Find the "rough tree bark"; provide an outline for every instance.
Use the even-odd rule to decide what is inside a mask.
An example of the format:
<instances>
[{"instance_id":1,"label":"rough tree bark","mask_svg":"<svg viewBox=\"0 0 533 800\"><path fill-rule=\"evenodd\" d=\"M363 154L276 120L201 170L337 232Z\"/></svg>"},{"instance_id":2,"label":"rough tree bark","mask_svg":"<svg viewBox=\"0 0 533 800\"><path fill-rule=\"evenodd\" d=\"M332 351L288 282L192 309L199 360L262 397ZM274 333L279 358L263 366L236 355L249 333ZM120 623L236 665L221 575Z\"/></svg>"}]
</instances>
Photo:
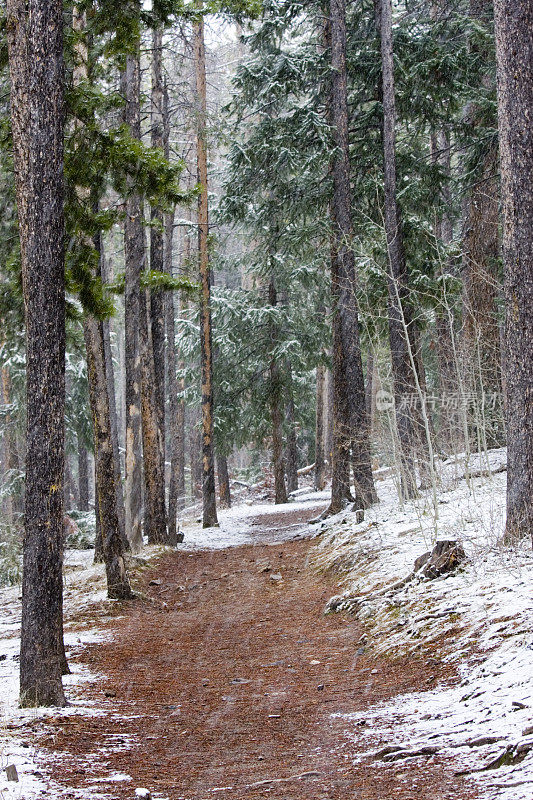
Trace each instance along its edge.
<instances>
[{"instance_id":1,"label":"rough tree bark","mask_svg":"<svg viewBox=\"0 0 533 800\"><path fill-rule=\"evenodd\" d=\"M533 357L533 131L531 116L533 105L533 0L495 0L495 21L498 70L498 102L504 231L505 296L506 302L505 362L505 384L508 450L506 535L509 540L528 535L533 538L533 374L531 368Z\"/></svg>"},{"instance_id":2,"label":"rough tree bark","mask_svg":"<svg viewBox=\"0 0 533 800\"><path fill-rule=\"evenodd\" d=\"M117 513L121 535L125 549L130 550L130 543L126 534L124 492L123 493L121 463L119 445L118 419L117 410L113 359L111 347L110 322L107 318L103 323L103 338L110 417L111 430L114 464ZM102 251L100 257L100 274L104 283L113 276L109 274L106 265L106 260ZM99 236L96 245L101 250L102 240Z\"/></svg>"},{"instance_id":3,"label":"rough tree bark","mask_svg":"<svg viewBox=\"0 0 533 800\"><path fill-rule=\"evenodd\" d=\"M142 489L141 385L140 316L140 277L145 263L144 224L141 197L131 192L127 197L124 230L125 268L125 291L124 296L125 318L125 393L126 397L125 474L125 498L126 532L133 551L138 552L143 546L141 515ZM122 84L125 101L125 120L133 137L140 139L141 134L140 119L140 84L139 41L136 41L136 53L127 56L126 69L122 76ZM139 10L138 3L134 2L135 10Z\"/></svg>"},{"instance_id":4,"label":"rough tree bark","mask_svg":"<svg viewBox=\"0 0 533 800\"><path fill-rule=\"evenodd\" d=\"M330 117L336 150L331 167L333 182L333 194L330 207L333 235L331 258L332 273L333 321L333 353L334 413L332 460L332 496L328 513L337 513L349 501L353 501L350 491L350 465L355 477L355 500L358 508L366 508L376 500L371 464L369 430L365 404L365 391L360 342L356 281L355 257L351 244L353 229L351 209L346 57L346 0L331 0L329 32L331 54Z\"/></svg>"},{"instance_id":5,"label":"rough tree bark","mask_svg":"<svg viewBox=\"0 0 533 800\"><path fill-rule=\"evenodd\" d=\"M162 290L150 290L150 319L155 381L154 394L156 405L157 419L163 450L163 463L165 458L165 294ZM151 134L151 147L165 149L164 134L164 91L162 73L162 29L158 27L153 29L152 52ZM161 208L154 205L151 209L150 250L150 270L160 272L164 272L164 216Z\"/></svg>"},{"instance_id":6,"label":"rough tree bark","mask_svg":"<svg viewBox=\"0 0 533 800\"><path fill-rule=\"evenodd\" d=\"M168 535L170 541L176 541L177 531L177 513L185 506L185 405L183 400L184 382L183 377L178 381L176 371L177 367L174 292L167 292L165 298L167 384L168 398L168 421L170 448L170 468L168 510ZM174 210L165 216L164 269L166 273L173 277L173 258ZM168 160L170 154L170 125L168 103L168 92L165 84L163 98L164 153Z\"/></svg>"},{"instance_id":7,"label":"rough tree bark","mask_svg":"<svg viewBox=\"0 0 533 800\"><path fill-rule=\"evenodd\" d=\"M196 69L196 86L198 102L197 137L197 167L198 181L201 188L198 203L198 241L201 290L200 311L201 367L202 377L202 469L203 527L210 527L218 524L216 506L214 448L213 364L210 297L211 281L208 246L208 189L206 131L206 78L204 26L201 16L194 24L195 65Z\"/></svg>"},{"instance_id":8,"label":"rough tree bark","mask_svg":"<svg viewBox=\"0 0 533 800\"><path fill-rule=\"evenodd\" d=\"M165 498L165 483L164 454L161 429L159 425L155 386L155 370L151 337L149 307L150 294L148 290L142 290L140 298L140 325L142 429L145 499L144 518L144 531L150 543L174 544L168 540Z\"/></svg>"},{"instance_id":9,"label":"rough tree bark","mask_svg":"<svg viewBox=\"0 0 533 800\"><path fill-rule=\"evenodd\" d=\"M97 464L96 459L94 459L94 482L95 496L94 500L95 516L95 531L94 554L94 563L104 563L104 551L103 546L102 531L100 523L100 518L98 496L98 483L96 474Z\"/></svg>"},{"instance_id":10,"label":"rough tree bark","mask_svg":"<svg viewBox=\"0 0 533 800\"><path fill-rule=\"evenodd\" d=\"M333 442L333 428L334 426L333 411L334 404L333 399L333 378L331 369L326 368L325 409L325 441L324 445L327 471L326 469L326 473L331 475L331 469Z\"/></svg>"},{"instance_id":11,"label":"rough tree bark","mask_svg":"<svg viewBox=\"0 0 533 800\"><path fill-rule=\"evenodd\" d=\"M93 420L95 440L95 460L96 494L101 545L106 571L108 597L114 599L129 599L133 596L125 566L123 541L121 535L116 503L115 474L108 395L102 323L86 313L83 325L87 356L90 401Z\"/></svg>"},{"instance_id":12,"label":"rough tree bark","mask_svg":"<svg viewBox=\"0 0 533 800\"><path fill-rule=\"evenodd\" d=\"M168 511L168 536L171 541L175 541L177 532L177 516L178 510L184 508L185 496L185 409L181 394L184 387L179 385L184 381L178 382L176 371L177 370L174 296L172 292L168 292L165 299L166 331L167 342L166 351L168 399L168 419L170 450L170 469ZM166 215L165 226L165 271L172 276L172 249L174 221L174 212Z\"/></svg>"},{"instance_id":13,"label":"rough tree bark","mask_svg":"<svg viewBox=\"0 0 533 800\"><path fill-rule=\"evenodd\" d=\"M315 434L315 454L314 485L315 491L323 491L325 484L325 462L324 451L325 429L324 421L325 403L325 367L319 364L316 369L316 411Z\"/></svg>"},{"instance_id":14,"label":"rough tree bark","mask_svg":"<svg viewBox=\"0 0 533 800\"><path fill-rule=\"evenodd\" d=\"M285 481L285 467L283 451L283 418L282 411L283 389L280 367L274 352L269 362L269 373L270 383L269 390L270 412L272 428L272 458L274 478L275 504L287 503L288 499ZM270 306L275 307L277 303L277 293L275 283L271 278L268 289L268 301ZM271 332L271 343L275 349L276 332L273 326Z\"/></svg>"},{"instance_id":15,"label":"rough tree bark","mask_svg":"<svg viewBox=\"0 0 533 800\"><path fill-rule=\"evenodd\" d=\"M61 705L65 703L61 677L64 665L62 618L62 563L65 379L64 374L65 334L63 142L64 108L63 85L63 9L61 0L10 0L7 4L7 28L11 89L11 115L26 329L27 425L25 520L23 556L22 613L20 671L20 697L22 706Z\"/></svg>"},{"instance_id":16,"label":"rough tree bark","mask_svg":"<svg viewBox=\"0 0 533 800\"><path fill-rule=\"evenodd\" d=\"M189 453L191 476L191 498L193 501L202 498L202 479L203 475L202 462L202 431L200 425L199 415L193 411L190 420L189 443Z\"/></svg>"},{"instance_id":17,"label":"rough tree bark","mask_svg":"<svg viewBox=\"0 0 533 800\"><path fill-rule=\"evenodd\" d=\"M84 443L78 435L78 509L83 512L87 512L89 509L89 485L88 462L88 453Z\"/></svg>"},{"instance_id":18,"label":"rough tree bark","mask_svg":"<svg viewBox=\"0 0 533 800\"><path fill-rule=\"evenodd\" d=\"M96 524L95 562L105 562L109 597L124 599L132 596L124 569L124 552L131 548L125 532L123 512L124 508L118 448L118 432L113 430L114 385L113 376L108 374L111 353L106 353L106 321L99 321L85 314L83 325L88 371L89 392L94 434L95 460L95 500ZM98 235L95 239L95 246L101 257L101 240ZM113 481L109 476L109 458L111 462ZM117 535L120 541L116 542Z\"/></svg>"},{"instance_id":19,"label":"rough tree bark","mask_svg":"<svg viewBox=\"0 0 533 800\"><path fill-rule=\"evenodd\" d=\"M287 487L287 492L290 494L298 489L298 457L296 427L294 398L292 382L292 371L289 364L287 364L288 383L287 388L286 416L287 426L286 465Z\"/></svg>"},{"instance_id":20,"label":"rough tree bark","mask_svg":"<svg viewBox=\"0 0 533 800\"><path fill-rule=\"evenodd\" d=\"M231 497L230 482L227 458L226 456L217 454L216 458L218 478L220 506L223 508L231 508Z\"/></svg>"},{"instance_id":21,"label":"rough tree bark","mask_svg":"<svg viewBox=\"0 0 533 800\"><path fill-rule=\"evenodd\" d=\"M174 544L168 538L165 498L165 415L164 410L165 388L165 337L164 298L163 291L140 290L139 309L141 364L141 407L145 498L144 513L144 531L150 543ZM152 125L151 146L164 149L162 63L162 30L156 27L153 34L152 81ZM159 207L151 207L150 269L162 272L164 268L163 213Z\"/></svg>"}]
</instances>

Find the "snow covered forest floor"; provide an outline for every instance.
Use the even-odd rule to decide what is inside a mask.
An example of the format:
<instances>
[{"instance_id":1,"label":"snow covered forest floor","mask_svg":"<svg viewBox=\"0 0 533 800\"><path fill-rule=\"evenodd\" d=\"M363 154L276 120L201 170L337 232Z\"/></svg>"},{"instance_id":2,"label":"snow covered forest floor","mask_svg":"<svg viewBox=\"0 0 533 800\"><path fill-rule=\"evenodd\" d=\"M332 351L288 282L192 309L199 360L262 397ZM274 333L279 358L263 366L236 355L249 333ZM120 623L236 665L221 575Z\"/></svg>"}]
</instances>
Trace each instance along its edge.
<instances>
[{"instance_id":1,"label":"snow covered forest floor","mask_svg":"<svg viewBox=\"0 0 533 800\"><path fill-rule=\"evenodd\" d=\"M505 451L491 451L488 462L470 462L466 481L464 460L454 459L441 465L436 513L431 490L400 508L392 478L381 472L377 486L380 501L359 524L353 512L307 526L298 522L294 512L324 509L328 493L301 492L288 506L242 504L220 514L221 528L204 531L193 519L183 524L185 540L179 547L191 554L206 549L288 542L295 537L311 536L308 570L334 578L340 593L330 605L363 625L364 633L353 641L353 664L369 659L426 658L427 676L419 691L354 710L347 701L331 715L341 721L346 741L353 744L352 762L366 764L370 773L396 766L397 777L416 794L421 774L436 757L449 763L456 774L464 774L472 786L472 796L490 800L529 800L533 794L533 562L528 540L510 548L500 545L505 503ZM92 564L92 551L68 551L65 566L65 639L74 674L64 678L70 705L62 710L21 710L17 707L20 588L1 590L0 651L1 718L0 723L0 799L51 797L111 797L98 789L50 794L50 780L42 769L43 758L32 732L47 717L106 714L105 708L84 696L83 685L98 678L83 663L83 648L113 636L117 606L106 599L103 566ZM415 559L430 549L438 538L460 541L468 557L455 572L430 580L412 572ZM166 554L164 548L151 548L132 564L134 571L141 572ZM448 664L450 678L436 683L431 664ZM19 781L8 780L7 765L15 765ZM118 773L107 780L126 781L130 776Z\"/></svg>"},{"instance_id":2,"label":"snow covered forest floor","mask_svg":"<svg viewBox=\"0 0 533 800\"><path fill-rule=\"evenodd\" d=\"M433 644L446 661L456 666L461 679L426 691L397 697L394 701L368 710L363 716L345 714L347 735L364 735L369 748L379 739L388 738L388 748L377 760L412 762L411 752L435 748L447 754L459 770L476 777L481 798L530 799L533 795L533 560L530 540L511 548L500 545L504 524L505 494L505 451L490 452L491 474L473 478L466 484L462 460L444 465L436 519L428 496L399 509L394 489L389 480L377 485L381 503L367 513L365 521L357 526L349 514L332 526L330 520L322 537L315 563L342 573L346 600L339 608L352 606L366 629L365 650L390 655L417 653ZM468 558L456 572L430 581L418 576L404 586L359 604L352 599L399 582L411 572L416 558L431 548L436 539L456 540L462 544ZM483 464L470 464L470 475L483 472ZM427 677L431 684L431 665Z\"/></svg>"}]
</instances>

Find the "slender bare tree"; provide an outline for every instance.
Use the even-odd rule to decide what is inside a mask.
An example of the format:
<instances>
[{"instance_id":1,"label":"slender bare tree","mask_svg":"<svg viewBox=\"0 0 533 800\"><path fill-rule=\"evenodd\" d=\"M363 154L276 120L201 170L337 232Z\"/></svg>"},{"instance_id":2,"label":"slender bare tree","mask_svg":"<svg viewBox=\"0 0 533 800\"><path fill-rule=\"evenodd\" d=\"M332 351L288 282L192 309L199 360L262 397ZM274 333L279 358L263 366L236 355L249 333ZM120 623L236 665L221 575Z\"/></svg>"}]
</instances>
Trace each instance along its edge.
<instances>
[{"instance_id":1,"label":"slender bare tree","mask_svg":"<svg viewBox=\"0 0 533 800\"><path fill-rule=\"evenodd\" d=\"M206 125L207 109L206 86L206 67L203 17L194 22L194 35L197 100L198 104L197 125L197 172L200 189L198 204L198 236L199 266L201 287L200 314L201 362L202 384L202 473L203 527L210 527L218 524L216 506L214 445L213 363L210 301L211 297L211 275L208 245L209 228L208 215L207 126Z\"/></svg>"}]
</instances>

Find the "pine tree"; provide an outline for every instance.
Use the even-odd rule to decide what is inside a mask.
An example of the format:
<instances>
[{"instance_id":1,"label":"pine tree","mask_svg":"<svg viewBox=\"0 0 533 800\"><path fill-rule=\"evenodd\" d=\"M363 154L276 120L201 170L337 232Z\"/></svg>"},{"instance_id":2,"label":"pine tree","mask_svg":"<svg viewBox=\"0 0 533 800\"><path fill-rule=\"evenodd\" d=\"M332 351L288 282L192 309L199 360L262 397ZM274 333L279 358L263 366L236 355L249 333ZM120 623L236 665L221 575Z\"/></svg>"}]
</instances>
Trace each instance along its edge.
<instances>
[{"instance_id":1,"label":"pine tree","mask_svg":"<svg viewBox=\"0 0 533 800\"><path fill-rule=\"evenodd\" d=\"M158 438L163 449L160 457L163 464L165 460L165 336L164 291L153 289L150 293L150 324L154 366L155 390L155 398L159 431ZM164 149L164 92L162 72L163 36L162 26L158 25L153 29L152 42L151 142L152 148ZM164 214L160 207L152 206L151 211L150 246L150 268L152 272L164 272Z\"/></svg>"},{"instance_id":2,"label":"pine tree","mask_svg":"<svg viewBox=\"0 0 533 800\"><path fill-rule=\"evenodd\" d=\"M276 351L277 339L278 339L274 319L270 325L271 350L269 366L269 396L272 433L272 460L274 480L275 504L283 504L288 502L287 488L285 481L285 462L283 448L283 432L282 428L283 420L283 387L278 355ZM278 299L274 276L271 278L268 287L268 301L271 308L276 309Z\"/></svg>"},{"instance_id":3,"label":"pine tree","mask_svg":"<svg viewBox=\"0 0 533 800\"><path fill-rule=\"evenodd\" d=\"M143 545L141 515L142 477L141 366L141 351L140 328L141 322L140 279L145 260L142 202L140 195L135 191L133 178L129 178L129 194L126 200L124 231L125 263L125 292L124 296L125 318L126 415L125 464L126 531L133 551L138 552ZM126 66L122 79L125 102L125 121L133 138L140 140L140 86L139 39L135 43L136 52L127 55ZM136 1L131 8L136 16L140 12Z\"/></svg>"},{"instance_id":4,"label":"pine tree","mask_svg":"<svg viewBox=\"0 0 533 800\"><path fill-rule=\"evenodd\" d=\"M316 491L323 491L325 484L325 402L326 377L324 365L319 364L316 369L316 408L315 431L315 457L314 480L314 487Z\"/></svg>"},{"instance_id":5,"label":"pine tree","mask_svg":"<svg viewBox=\"0 0 533 800\"><path fill-rule=\"evenodd\" d=\"M162 439L164 432L160 426L161 419L158 414L158 405L156 383L150 307L150 289L140 288L139 313L139 338L141 353L141 398L144 490L144 531L149 543L168 543L165 497L164 451Z\"/></svg>"},{"instance_id":6,"label":"pine tree","mask_svg":"<svg viewBox=\"0 0 533 800\"><path fill-rule=\"evenodd\" d=\"M112 438L109 387L104 341L103 322L87 311L83 320L83 328L86 351L90 401L93 420L95 463L95 503L98 507L99 533L106 570L108 597L115 599L128 599L133 596L126 571L124 556L125 543L121 531L118 512L116 484L116 464ZM75 62L73 72L73 86L77 88L87 82L89 76L88 49L85 42L86 28L86 14L74 6L73 13L73 29L77 39L75 46ZM80 205L91 203L91 187L77 186L76 192ZM90 251L90 243L86 234L82 234L79 243L80 250ZM98 238L96 252L101 256L100 242ZM76 120L76 128L81 129L81 122Z\"/></svg>"},{"instance_id":7,"label":"pine tree","mask_svg":"<svg viewBox=\"0 0 533 800\"><path fill-rule=\"evenodd\" d=\"M194 24L195 61L196 67L196 86L198 106L197 137L197 161L198 181L201 187L198 203L198 248L201 288L200 311L201 364L202 378L202 485L203 507L203 527L211 527L218 524L216 506L214 444L213 362L210 301L211 291L211 272L209 262L208 237L208 184L206 128L206 84L204 26L203 18L201 16Z\"/></svg>"},{"instance_id":8,"label":"pine tree","mask_svg":"<svg viewBox=\"0 0 533 800\"><path fill-rule=\"evenodd\" d=\"M498 64L498 102L504 224L504 243L506 322L505 383L508 451L506 536L512 541L521 536L533 536L533 390L531 364L533 359L533 276L531 267L533 258L533 129L531 123L531 110L533 106L533 4L532 0L495 0L496 40Z\"/></svg>"},{"instance_id":9,"label":"pine tree","mask_svg":"<svg viewBox=\"0 0 533 800\"><path fill-rule=\"evenodd\" d=\"M383 84L383 132L384 166L385 222L389 268L388 280L389 302L389 331L398 436L401 450L402 482L402 492L406 498L416 495L416 480L414 463L419 433L412 409L412 400L418 396L414 371L414 360L416 353L413 338L412 308L409 298L408 280L400 212L397 201L396 148L396 105L394 75L392 24L392 0L381 0L379 19L380 29Z\"/></svg>"},{"instance_id":10,"label":"pine tree","mask_svg":"<svg viewBox=\"0 0 533 800\"><path fill-rule=\"evenodd\" d=\"M25 522L20 678L21 705L63 705L65 701L61 677L64 665L62 618L62 565L65 384L64 377L65 333L63 146L64 105L63 90L63 7L59 0L10 0L6 8L11 86L11 110L26 327L27 387L27 428Z\"/></svg>"},{"instance_id":11,"label":"pine tree","mask_svg":"<svg viewBox=\"0 0 533 800\"><path fill-rule=\"evenodd\" d=\"M333 415L332 494L330 513L337 513L350 498L350 465L354 471L357 508L369 507L376 499L371 466L368 418L366 413L364 384L356 293L355 255L352 248L353 228L351 208L346 59L346 8L344 0L330 0L331 92L331 104L330 117L336 150L332 163L333 190L331 204L331 219L333 232L331 256L333 322L333 371L334 398Z\"/></svg>"},{"instance_id":12,"label":"pine tree","mask_svg":"<svg viewBox=\"0 0 533 800\"><path fill-rule=\"evenodd\" d=\"M501 373L500 331L498 318L499 226L499 198L497 174L498 146L496 131L487 130L488 103L492 98L494 87L494 58L492 36L492 0L470 0L469 14L485 32L484 40L471 43L472 55L478 57L485 66L481 75L480 102L470 101L465 109L465 123L473 128L471 136L480 143L473 151L477 162L473 168L474 181L465 203L463 271L464 298L463 327L465 366L470 374L470 385L477 395L477 405L487 418L489 412L484 410L485 396L497 398L495 418L487 421L486 434L490 446L501 446L503 434L500 411Z\"/></svg>"}]
</instances>

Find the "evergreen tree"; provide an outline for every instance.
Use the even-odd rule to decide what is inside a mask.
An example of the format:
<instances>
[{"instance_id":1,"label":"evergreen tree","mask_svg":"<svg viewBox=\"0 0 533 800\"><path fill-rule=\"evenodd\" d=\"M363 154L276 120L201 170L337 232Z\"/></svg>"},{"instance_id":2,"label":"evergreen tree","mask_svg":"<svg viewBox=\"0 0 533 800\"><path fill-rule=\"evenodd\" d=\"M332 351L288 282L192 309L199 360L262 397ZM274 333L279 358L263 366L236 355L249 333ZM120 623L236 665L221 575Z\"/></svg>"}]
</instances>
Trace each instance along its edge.
<instances>
[{"instance_id":1,"label":"evergreen tree","mask_svg":"<svg viewBox=\"0 0 533 800\"><path fill-rule=\"evenodd\" d=\"M355 255L352 248L353 230L350 190L346 56L346 8L344 0L331 0L328 39L331 55L331 88L329 118L333 131L335 149L331 169L333 186L331 204L332 239L331 260L333 323L333 432L331 513L338 513L346 500L350 499L350 464L354 473L357 508L364 508L376 501L376 495L373 482L370 454L369 425L366 410L356 291Z\"/></svg>"},{"instance_id":2,"label":"evergreen tree","mask_svg":"<svg viewBox=\"0 0 533 800\"><path fill-rule=\"evenodd\" d=\"M194 33L197 101L198 105L196 146L197 152L197 175L200 188L198 203L198 246L199 270L201 286L200 311L201 384L202 394L202 485L203 507L203 526L207 528L218 524L216 506L215 484L213 359L211 320L211 275L208 246L208 185L206 129L206 84L204 26L203 18L201 16L194 24Z\"/></svg>"},{"instance_id":3,"label":"evergreen tree","mask_svg":"<svg viewBox=\"0 0 533 800\"><path fill-rule=\"evenodd\" d=\"M25 310L27 401L25 521L20 678L21 705L63 705L65 701L61 677L64 667L62 615L62 563L65 383L64 374L65 336L63 147L64 102L63 85L63 4L55 0L46 2L10 0L7 8L9 59L11 82L11 112Z\"/></svg>"},{"instance_id":4,"label":"evergreen tree","mask_svg":"<svg viewBox=\"0 0 533 800\"><path fill-rule=\"evenodd\" d=\"M531 68L533 57L533 3L529 0L521 0L511 3L506 0L496 0L496 41L498 61L498 100L504 222L504 261L505 265L506 331L505 376L508 450L506 535L510 540L533 534L533 428L533 399L531 364L533 343L533 284L531 268L533 253L533 133L531 125L531 109L533 105L533 79Z\"/></svg>"}]
</instances>

